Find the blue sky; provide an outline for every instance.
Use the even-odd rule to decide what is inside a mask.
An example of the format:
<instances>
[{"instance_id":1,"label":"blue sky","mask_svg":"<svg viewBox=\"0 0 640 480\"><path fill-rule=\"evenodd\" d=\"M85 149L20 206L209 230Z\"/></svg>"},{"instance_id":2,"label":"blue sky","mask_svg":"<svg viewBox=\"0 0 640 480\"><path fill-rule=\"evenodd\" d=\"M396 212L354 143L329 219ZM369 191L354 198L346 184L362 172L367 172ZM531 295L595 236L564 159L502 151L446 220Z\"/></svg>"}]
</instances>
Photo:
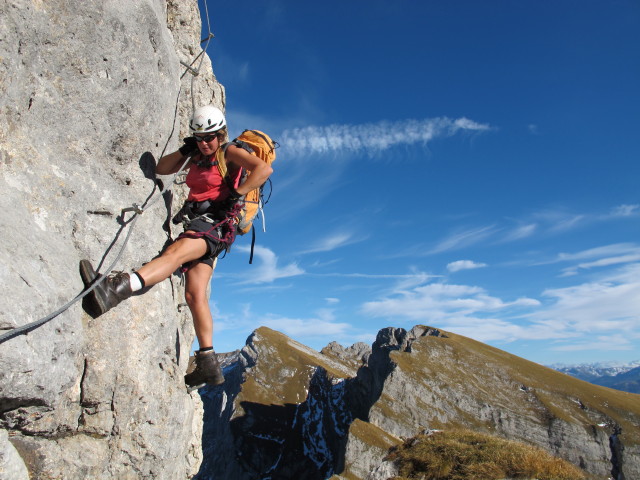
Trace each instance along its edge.
<instances>
[{"instance_id":1,"label":"blue sky","mask_svg":"<svg viewBox=\"0 0 640 480\"><path fill-rule=\"evenodd\" d=\"M248 127L264 130L281 143L272 178L273 194L265 212L267 232L258 231L255 264L248 265L249 238L242 237L214 273L211 303L215 319L214 345L219 352L242 348L248 335L261 324L274 328L318 350L334 339L345 346L358 341L372 342L379 328L424 324L465 335L542 364L638 360L640 356L640 161L640 4L636 1L341 1L307 2L278 0L220 1L208 3L210 26L215 36L208 49L217 78L226 87L228 124L233 135Z\"/></svg>"}]
</instances>

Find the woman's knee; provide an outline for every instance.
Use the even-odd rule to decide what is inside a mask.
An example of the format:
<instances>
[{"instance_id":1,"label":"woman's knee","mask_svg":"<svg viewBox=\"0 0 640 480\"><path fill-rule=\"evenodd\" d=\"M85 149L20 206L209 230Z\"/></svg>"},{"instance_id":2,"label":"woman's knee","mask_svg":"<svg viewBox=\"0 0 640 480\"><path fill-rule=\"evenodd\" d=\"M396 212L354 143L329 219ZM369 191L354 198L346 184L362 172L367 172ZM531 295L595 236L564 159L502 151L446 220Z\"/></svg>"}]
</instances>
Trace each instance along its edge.
<instances>
[{"instance_id":1,"label":"woman's knee","mask_svg":"<svg viewBox=\"0 0 640 480\"><path fill-rule=\"evenodd\" d=\"M176 260L181 256L183 251L184 251L184 247L177 241L168 246L164 251L161 256L166 258L170 258Z\"/></svg>"},{"instance_id":2,"label":"woman's knee","mask_svg":"<svg viewBox=\"0 0 640 480\"><path fill-rule=\"evenodd\" d=\"M192 290L185 290L185 299L187 303L190 307L203 303L209 303L206 297L206 293L198 291Z\"/></svg>"},{"instance_id":3,"label":"woman's knee","mask_svg":"<svg viewBox=\"0 0 640 480\"><path fill-rule=\"evenodd\" d=\"M167 247L167 249L162 253L162 257L170 261L179 265L198 258L206 252L206 242L202 239L188 239L179 239Z\"/></svg>"}]
</instances>

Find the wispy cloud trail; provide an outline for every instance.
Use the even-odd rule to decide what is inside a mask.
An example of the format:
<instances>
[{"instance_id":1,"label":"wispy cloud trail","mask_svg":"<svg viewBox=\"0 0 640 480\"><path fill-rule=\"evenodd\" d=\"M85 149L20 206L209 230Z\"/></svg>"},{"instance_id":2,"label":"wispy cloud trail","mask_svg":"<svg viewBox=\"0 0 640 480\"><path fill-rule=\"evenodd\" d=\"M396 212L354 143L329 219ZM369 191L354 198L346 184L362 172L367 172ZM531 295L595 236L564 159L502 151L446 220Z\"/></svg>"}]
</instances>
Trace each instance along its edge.
<instances>
[{"instance_id":1,"label":"wispy cloud trail","mask_svg":"<svg viewBox=\"0 0 640 480\"><path fill-rule=\"evenodd\" d=\"M463 248L473 245L487 238L495 233L496 229L494 225L480 227L455 233L442 240L432 249L425 253L439 253L451 250Z\"/></svg>"},{"instance_id":2,"label":"wispy cloud trail","mask_svg":"<svg viewBox=\"0 0 640 480\"><path fill-rule=\"evenodd\" d=\"M384 121L358 125L346 125L310 126L286 130L282 133L280 142L284 149L295 152L297 157L308 155L321 154L333 152L363 152L371 156L398 145L417 144L425 144L435 138L452 136L461 131L474 132L488 131L492 128L487 124L479 123L466 118L451 119L446 117L417 120L406 120L394 122Z\"/></svg>"},{"instance_id":3,"label":"wispy cloud trail","mask_svg":"<svg viewBox=\"0 0 640 480\"><path fill-rule=\"evenodd\" d=\"M364 240L364 237L360 238L356 238L352 232L337 232L329 235L317 241L309 248L299 253L303 254L332 251L338 248Z\"/></svg>"},{"instance_id":4,"label":"wispy cloud trail","mask_svg":"<svg viewBox=\"0 0 640 480\"><path fill-rule=\"evenodd\" d=\"M624 217L636 215L640 214L640 205L634 204L635 205L623 204L612 209L611 215L615 217L620 217L620 216Z\"/></svg>"},{"instance_id":5,"label":"wispy cloud trail","mask_svg":"<svg viewBox=\"0 0 640 480\"><path fill-rule=\"evenodd\" d=\"M458 261L452 262L447 265L448 270L453 273L463 270L467 270L481 268L488 266L484 263L480 263L469 260L460 260Z\"/></svg>"}]
</instances>

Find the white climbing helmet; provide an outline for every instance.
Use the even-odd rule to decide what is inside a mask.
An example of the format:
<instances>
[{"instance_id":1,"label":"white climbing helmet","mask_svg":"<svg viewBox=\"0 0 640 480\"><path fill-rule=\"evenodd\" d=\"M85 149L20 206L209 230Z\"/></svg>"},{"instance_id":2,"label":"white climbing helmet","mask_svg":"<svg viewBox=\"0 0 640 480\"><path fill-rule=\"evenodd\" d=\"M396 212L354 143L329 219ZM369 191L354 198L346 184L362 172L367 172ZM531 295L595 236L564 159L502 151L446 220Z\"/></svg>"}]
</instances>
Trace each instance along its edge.
<instances>
[{"instance_id":1,"label":"white climbing helmet","mask_svg":"<svg viewBox=\"0 0 640 480\"><path fill-rule=\"evenodd\" d=\"M215 132L225 127L226 123L224 115L220 109L212 105L209 105L197 108L194 112L190 122L190 128L193 133Z\"/></svg>"}]
</instances>

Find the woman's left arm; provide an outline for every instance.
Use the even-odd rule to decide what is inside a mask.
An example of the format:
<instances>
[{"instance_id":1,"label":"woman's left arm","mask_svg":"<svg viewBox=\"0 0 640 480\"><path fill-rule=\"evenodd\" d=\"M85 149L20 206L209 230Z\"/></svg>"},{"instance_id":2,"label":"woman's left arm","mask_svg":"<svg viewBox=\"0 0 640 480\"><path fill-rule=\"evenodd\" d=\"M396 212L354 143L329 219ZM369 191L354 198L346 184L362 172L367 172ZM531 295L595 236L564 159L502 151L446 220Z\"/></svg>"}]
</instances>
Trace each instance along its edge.
<instances>
[{"instance_id":1,"label":"woman's left arm","mask_svg":"<svg viewBox=\"0 0 640 480\"><path fill-rule=\"evenodd\" d=\"M250 173L245 182L235 190L241 195L245 195L252 190L261 186L269 177L273 171L269 165L256 156L241 148L231 144L227 149L225 157L227 161L244 168Z\"/></svg>"}]
</instances>

